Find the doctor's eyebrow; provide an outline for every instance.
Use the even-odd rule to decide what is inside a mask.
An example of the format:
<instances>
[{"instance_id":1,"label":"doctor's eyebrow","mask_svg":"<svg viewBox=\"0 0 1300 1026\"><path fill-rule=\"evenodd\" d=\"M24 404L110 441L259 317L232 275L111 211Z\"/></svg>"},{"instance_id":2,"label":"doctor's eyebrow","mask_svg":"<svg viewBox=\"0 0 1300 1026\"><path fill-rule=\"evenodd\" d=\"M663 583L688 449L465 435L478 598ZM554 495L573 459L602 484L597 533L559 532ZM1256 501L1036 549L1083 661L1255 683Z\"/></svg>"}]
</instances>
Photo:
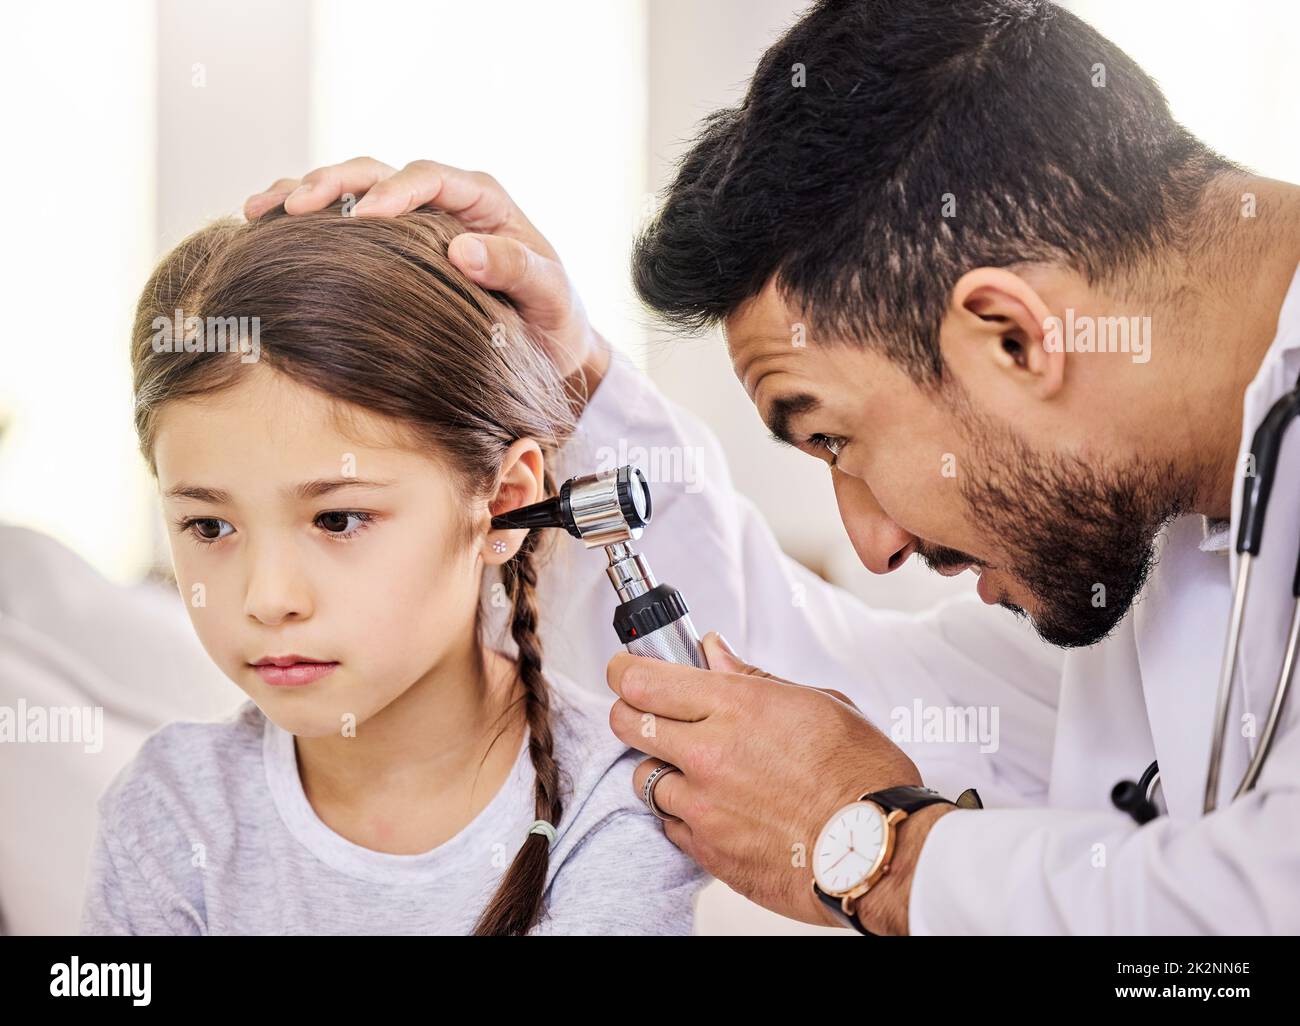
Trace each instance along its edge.
<instances>
[{"instance_id":1,"label":"doctor's eyebrow","mask_svg":"<svg viewBox=\"0 0 1300 1026\"><path fill-rule=\"evenodd\" d=\"M343 488L352 487L367 487L380 488L387 487L394 483L390 481L373 481L353 478L311 480L285 489L285 494L293 499L304 500L317 498ZM164 494L164 498L173 499L188 499L215 504L229 504L231 500L229 493L222 490L181 483L171 488Z\"/></svg>"},{"instance_id":2,"label":"doctor's eyebrow","mask_svg":"<svg viewBox=\"0 0 1300 1026\"><path fill-rule=\"evenodd\" d=\"M821 399L809 393L795 393L778 397L772 401L769 413L769 418L764 421L768 426L772 437L783 444L797 447L789 422L797 416L816 411L821 407Z\"/></svg>"}]
</instances>

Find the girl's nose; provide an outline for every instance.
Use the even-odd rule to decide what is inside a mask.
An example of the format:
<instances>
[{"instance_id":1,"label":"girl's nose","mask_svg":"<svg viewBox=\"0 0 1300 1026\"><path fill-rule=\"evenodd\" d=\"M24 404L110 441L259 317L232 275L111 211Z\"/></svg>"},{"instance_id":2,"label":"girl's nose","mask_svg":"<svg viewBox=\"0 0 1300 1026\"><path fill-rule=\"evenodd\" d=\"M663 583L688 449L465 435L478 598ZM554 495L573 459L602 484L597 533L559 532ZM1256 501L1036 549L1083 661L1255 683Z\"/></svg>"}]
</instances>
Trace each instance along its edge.
<instances>
[{"instance_id":1,"label":"girl's nose","mask_svg":"<svg viewBox=\"0 0 1300 1026\"><path fill-rule=\"evenodd\" d=\"M244 608L245 614L268 626L273 626L290 619L305 619L311 615L312 609L309 591L301 574L297 573L285 558L277 558L268 553L261 557L254 557L247 579Z\"/></svg>"}]
</instances>

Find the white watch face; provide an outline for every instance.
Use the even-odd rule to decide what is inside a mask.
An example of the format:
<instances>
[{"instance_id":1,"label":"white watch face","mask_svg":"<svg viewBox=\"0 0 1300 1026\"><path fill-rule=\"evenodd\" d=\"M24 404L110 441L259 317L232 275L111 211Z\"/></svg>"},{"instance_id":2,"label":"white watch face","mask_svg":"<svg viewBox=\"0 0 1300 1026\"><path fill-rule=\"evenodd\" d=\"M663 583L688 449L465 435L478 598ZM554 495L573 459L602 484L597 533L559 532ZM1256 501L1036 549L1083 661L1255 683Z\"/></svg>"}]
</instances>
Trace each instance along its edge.
<instances>
[{"instance_id":1,"label":"white watch face","mask_svg":"<svg viewBox=\"0 0 1300 1026\"><path fill-rule=\"evenodd\" d=\"M878 807L866 802L854 802L839 810L827 823L817 840L813 855L813 876L822 891L833 894L841 894L850 890L865 880L880 858L886 835L885 819Z\"/></svg>"}]
</instances>

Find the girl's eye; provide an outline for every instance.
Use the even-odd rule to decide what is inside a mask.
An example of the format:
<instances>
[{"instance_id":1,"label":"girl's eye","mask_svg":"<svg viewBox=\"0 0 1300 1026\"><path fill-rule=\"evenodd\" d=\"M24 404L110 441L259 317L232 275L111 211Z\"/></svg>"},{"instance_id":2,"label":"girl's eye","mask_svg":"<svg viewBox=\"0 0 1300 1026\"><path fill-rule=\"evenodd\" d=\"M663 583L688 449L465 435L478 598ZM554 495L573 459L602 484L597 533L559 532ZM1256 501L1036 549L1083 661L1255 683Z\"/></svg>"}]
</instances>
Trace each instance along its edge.
<instances>
[{"instance_id":1,"label":"girl's eye","mask_svg":"<svg viewBox=\"0 0 1300 1026\"><path fill-rule=\"evenodd\" d=\"M357 511L329 511L318 515L314 520L326 533L340 541L348 541L366 529L373 518L373 514ZM359 523L353 530L347 530L349 520L355 520Z\"/></svg>"},{"instance_id":2,"label":"girl's eye","mask_svg":"<svg viewBox=\"0 0 1300 1026\"><path fill-rule=\"evenodd\" d=\"M220 533L223 525L233 531L233 527L225 521L218 518L202 517L200 518L182 518L177 521L177 527L184 533L189 533L194 540L205 545L213 544L229 534ZM216 533L211 533L214 526Z\"/></svg>"},{"instance_id":3,"label":"girl's eye","mask_svg":"<svg viewBox=\"0 0 1300 1026\"><path fill-rule=\"evenodd\" d=\"M837 457L847 443L847 439L837 436L827 436L819 433L809 436L808 442L816 448L825 450L832 455L831 464L833 466Z\"/></svg>"}]
</instances>

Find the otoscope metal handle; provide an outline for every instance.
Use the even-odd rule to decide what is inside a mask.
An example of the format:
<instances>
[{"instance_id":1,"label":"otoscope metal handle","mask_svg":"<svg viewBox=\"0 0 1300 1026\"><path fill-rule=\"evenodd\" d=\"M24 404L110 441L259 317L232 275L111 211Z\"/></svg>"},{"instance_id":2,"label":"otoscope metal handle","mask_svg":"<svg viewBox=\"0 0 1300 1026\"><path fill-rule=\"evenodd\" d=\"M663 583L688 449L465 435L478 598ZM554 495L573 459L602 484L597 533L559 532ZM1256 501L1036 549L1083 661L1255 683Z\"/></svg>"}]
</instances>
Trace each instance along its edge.
<instances>
[{"instance_id":1,"label":"otoscope metal handle","mask_svg":"<svg viewBox=\"0 0 1300 1026\"><path fill-rule=\"evenodd\" d=\"M629 653L673 663L707 669L708 665L700 639L688 614L684 614L677 620L647 635L634 639L625 646Z\"/></svg>"},{"instance_id":2,"label":"otoscope metal handle","mask_svg":"<svg viewBox=\"0 0 1300 1026\"><path fill-rule=\"evenodd\" d=\"M684 665L709 668L700 640L689 615L689 607L679 591L668 583L656 583L642 560L638 556L635 565L646 573L641 583L652 585L646 590L636 589L637 593L623 602L614 610L614 626L617 636L631 654ZM629 559L620 559L618 565L625 569L633 564Z\"/></svg>"}]
</instances>

